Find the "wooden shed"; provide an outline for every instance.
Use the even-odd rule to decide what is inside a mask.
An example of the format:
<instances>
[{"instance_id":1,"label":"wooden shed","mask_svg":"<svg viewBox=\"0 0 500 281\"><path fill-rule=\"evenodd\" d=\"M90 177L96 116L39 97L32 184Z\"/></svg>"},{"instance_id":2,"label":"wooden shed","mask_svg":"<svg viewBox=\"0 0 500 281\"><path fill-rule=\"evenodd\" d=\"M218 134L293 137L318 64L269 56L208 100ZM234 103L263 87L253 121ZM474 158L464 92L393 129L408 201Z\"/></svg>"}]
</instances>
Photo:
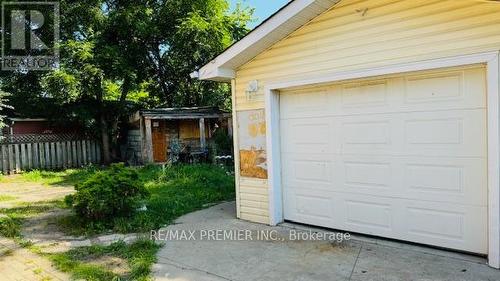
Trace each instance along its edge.
<instances>
[{"instance_id":1,"label":"wooden shed","mask_svg":"<svg viewBox=\"0 0 500 281\"><path fill-rule=\"evenodd\" d=\"M216 130L224 130L230 135L232 135L232 128L231 113L219 109L215 107L192 107L190 108L162 108L146 110L142 110L133 115L130 121L132 128L128 134L128 148L137 162L148 163L165 163L169 161L169 156L172 151L172 147L174 142L179 146L182 152L190 154L202 154L207 152L208 144Z\"/></svg>"}]
</instances>

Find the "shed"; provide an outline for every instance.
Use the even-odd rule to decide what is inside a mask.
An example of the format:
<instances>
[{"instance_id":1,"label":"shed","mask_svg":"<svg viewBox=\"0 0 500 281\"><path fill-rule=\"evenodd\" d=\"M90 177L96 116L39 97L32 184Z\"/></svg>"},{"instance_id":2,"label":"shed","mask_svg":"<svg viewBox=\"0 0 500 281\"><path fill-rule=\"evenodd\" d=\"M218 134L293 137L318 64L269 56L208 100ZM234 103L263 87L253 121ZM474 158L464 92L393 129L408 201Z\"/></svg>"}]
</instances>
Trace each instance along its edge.
<instances>
[{"instance_id":1,"label":"shed","mask_svg":"<svg viewBox=\"0 0 500 281\"><path fill-rule=\"evenodd\" d=\"M172 152L172 145L174 141L183 152L194 154L202 154L207 152L207 146L215 130L226 130L229 135L232 135L232 128L231 113L221 110L216 107L186 107L184 108L161 108L137 111L130 119L131 128L128 132L128 147L130 153L137 162L148 163L163 163L168 162L170 153Z\"/></svg>"},{"instance_id":2,"label":"shed","mask_svg":"<svg viewBox=\"0 0 500 281\"><path fill-rule=\"evenodd\" d=\"M500 100L499 93L500 1L474 0L451 1L337 0L294 0L195 73L200 79L231 82L235 128L237 216L242 219L273 225L289 221L464 251L488 256L490 266L500 268Z\"/></svg>"},{"instance_id":3,"label":"shed","mask_svg":"<svg viewBox=\"0 0 500 281\"><path fill-rule=\"evenodd\" d=\"M0 141L5 142L17 143L36 142L52 142L74 140L85 136L85 132L80 125L74 122L57 122L44 118L32 118L6 117L6 126L0 130L0 135L4 138Z\"/></svg>"}]
</instances>

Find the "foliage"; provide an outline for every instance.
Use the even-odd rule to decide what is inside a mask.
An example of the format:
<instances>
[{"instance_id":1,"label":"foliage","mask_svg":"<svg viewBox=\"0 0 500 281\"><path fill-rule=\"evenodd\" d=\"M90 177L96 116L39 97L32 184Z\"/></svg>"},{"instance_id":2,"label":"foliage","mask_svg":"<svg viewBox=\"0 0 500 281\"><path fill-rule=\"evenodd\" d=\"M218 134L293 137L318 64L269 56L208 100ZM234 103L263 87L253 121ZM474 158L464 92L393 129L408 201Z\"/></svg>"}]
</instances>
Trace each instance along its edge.
<instances>
[{"instance_id":1,"label":"foliage","mask_svg":"<svg viewBox=\"0 0 500 281\"><path fill-rule=\"evenodd\" d=\"M50 185L66 186L70 185L74 185L86 179L100 169L97 167L92 165L86 166L88 167L77 169L69 169L61 171L32 170L21 174L10 176L0 178L0 183L19 182L19 181L28 182L34 182L49 186Z\"/></svg>"},{"instance_id":2,"label":"foliage","mask_svg":"<svg viewBox=\"0 0 500 281\"><path fill-rule=\"evenodd\" d=\"M16 197L8 195L0 195L0 202L11 201L16 199Z\"/></svg>"},{"instance_id":3,"label":"foliage","mask_svg":"<svg viewBox=\"0 0 500 281\"><path fill-rule=\"evenodd\" d=\"M223 130L217 130L212 136L213 146L214 144L215 153L218 155L232 155L233 151L233 139L228 133Z\"/></svg>"},{"instance_id":4,"label":"foliage","mask_svg":"<svg viewBox=\"0 0 500 281\"><path fill-rule=\"evenodd\" d=\"M150 269L152 265L156 260L155 255L160 246L149 240L139 240L129 246L123 242L117 242L107 246L101 246L97 245L88 247L82 247L73 249L65 253L55 254L49 256L59 270L71 273L74 280L101 280L105 281L112 280L149 280ZM104 256L115 257L126 259L131 270L127 275L120 276L111 272L109 268L105 268L101 266L86 264L85 262L93 259L97 259Z\"/></svg>"},{"instance_id":5,"label":"foliage","mask_svg":"<svg viewBox=\"0 0 500 281\"><path fill-rule=\"evenodd\" d=\"M23 220L31 216L39 214L47 211L61 205L59 201L40 201L42 202L26 203L22 203L12 208L0 208L0 235L11 238L21 238L21 227Z\"/></svg>"},{"instance_id":6,"label":"foliage","mask_svg":"<svg viewBox=\"0 0 500 281\"><path fill-rule=\"evenodd\" d=\"M5 237L12 238L19 237L21 234L21 223L19 219L17 219L6 216L7 217L0 217L0 235Z\"/></svg>"},{"instance_id":7,"label":"foliage","mask_svg":"<svg viewBox=\"0 0 500 281\"><path fill-rule=\"evenodd\" d=\"M86 220L93 221L108 221L122 217L128 217L132 215L138 207L141 200L145 198L148 194L144 186L139 180L139 176L136 170L130 168L126 168L123 164L113 164L108 170L98 171L82 183L75 186L76 194L67 196L65 200L68 205L74 208L77 215Z\"/></svg>"},{"instance_id":8,"label":"foliage","mask_svg":"<svg viewBox=\"0 0 500 281\"><path fill-rule=\"evenodd\" d=\"M182 151L182 146L179 139L175 137L169 141L170 152L169 155L169 160L168 158L169 163L174 164L178 163L180 158L180 155Z\"/></svg>"},{"instance_id":9,"label":"foliage","mask_svg":"<svg viewBox=\"0 0 500 281\"><path fill-rule=\"evenodd\" d=\"M110 230L123 233L148 231L160 228L170 223L180 216L203 208L209 204L225 201L234 200L234 177L225 169L216 165L201 164L197 165L174 165L164 168L157 166L148 166L138 169L139 179L151 195L144 202L147 210L135 213L129 218L116 218L111 221L86 222L75 216L70 216L62 218L59 223L66 232L76 235L101 233Z\"/></svg>"},{"instance_id":10,"label":"foliage","mask_svg":"<svg viewBox=\"0 0 500 281\"><path fill-rule=\"evenodd\" d=\"M13 108L9 105L7 105L7 97L11 96L10 95L0 89L0 111L1 113L4 109L8 109L8 108L12 109ZM0 115L0 129L2 129L6 125L4 122L5 115Z\"/></svg>"},{"instance_id":11,"label":"foliage","mask_svg":"<svg viewBox=\"0 0 500 281\"><path fill-rule=\"evenodd\" d=\"M253 10L239 7L231 11L227 0L166 0L152 1L148 0L126 1L91 0L61 0L61 36L60 49L61 57L60 68L49 72L0 72L1 88L11 93L10 103L25 117L39 117L43 115L57 122L71 121L79 124L90 132L95 132L102 137L103 159L108 163L118 151L120 124L124 123L131 112L139 108L181 106L209 106L230 107L230 92L229 85L206 81L199 81L190 77L191 73L212 59L235 41L241 39L248 31L247 23L252 19Z\"/></svg>"}]
</instances>

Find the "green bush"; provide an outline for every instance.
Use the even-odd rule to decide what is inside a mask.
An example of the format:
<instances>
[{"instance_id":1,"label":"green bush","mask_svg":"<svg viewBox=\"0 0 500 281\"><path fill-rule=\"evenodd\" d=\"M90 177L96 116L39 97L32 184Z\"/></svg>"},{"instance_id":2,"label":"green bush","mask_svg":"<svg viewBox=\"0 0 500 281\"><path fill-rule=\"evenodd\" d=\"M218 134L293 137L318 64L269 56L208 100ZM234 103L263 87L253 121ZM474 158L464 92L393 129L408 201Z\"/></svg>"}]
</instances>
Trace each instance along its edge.
<instances>
[{"instance_id":1,"label":"green bush","mask_svg":"<svg viewBox=\"0 0 500 281\"><path fill-rule=\"evenodd\" d=\"M64 201L74 209L78 216L88 221L101 222L107 222L119 217L130 217L138 207L141 201L147 197L148 193L143 184L139 179L139 175L135 169L125 167L124 164L113 164L109 169L97 172L82 183L75 186L76 194L67 196Z\"/></svg>"}]
</instances>

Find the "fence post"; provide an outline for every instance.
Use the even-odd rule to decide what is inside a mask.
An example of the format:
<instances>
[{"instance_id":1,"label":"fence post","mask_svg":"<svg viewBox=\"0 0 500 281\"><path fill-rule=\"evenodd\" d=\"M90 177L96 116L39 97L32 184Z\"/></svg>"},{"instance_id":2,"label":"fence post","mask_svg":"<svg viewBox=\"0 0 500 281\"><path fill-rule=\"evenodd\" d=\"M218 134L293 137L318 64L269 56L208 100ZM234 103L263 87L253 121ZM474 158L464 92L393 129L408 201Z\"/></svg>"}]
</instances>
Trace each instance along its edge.
<instances>
[{"instance_id":1,"label":"fence post","mask_svg":"<svg viewBox=\"0 0 500 281\"><path fill-rule=\"evenodd\" d=\"M77 150L76 141L72 141L72 151L73 167L77 167L78 165L78 155Z\"/></svg>"},{"instance_id":2,"label":"fence post","mask_svg":"<svg viewBox=\"0 0 500 281\"><path fill-rule=\"evenodd\" d=\"M45 151L43 142L38 144L39 148L39 155L40 159L39 168L42 169L45 167Z\"/></svg>"},{"instance_id":3,"label":"fence post","mask_svg":"<svg viewBox=\"0 0 500 281\"><path fill-rule=\"evenodd\" d=\"M66 146L66 142L61 142L59 143L60 147L61 159L60 161L62 162L62 167L63 169L67 168L67 164L66 166L67 161Z\"/></svg>"},{"instance_id":4,"label":"fence post","mask_svg":"<svg viewBox=\"0 0 500 281\"><path fill-rule=\"evenodd\" d=\"M101 148L100 144L96 142L96 162L97 164L101 164Z\"/></svg>"},{"instance_id":5,"label":"fence post","mask_svg":"<svg viewBox=\"0 0 500 281\"><path fill-rule=\"evenodd\" d=\"M20 156L21 160L20 167L21 165L21 170L26 170L27 168L27 163L26 148L26 144L22 143L18 145L20 145Z\"/></svg>"},{"instance_id":6,"label":"fence post","mask_svg":"<svg viewBox=\"0 0 500 281\"><path fill-rule=\"evenodd\" d=\"M58 168L62 168L63 166L62 156L61 151L61 144L60 142L56 142L55 145L57 158L56 161L56 167Z\"/></svg>"},{"instance_id":7,"label":"fence post","mask_svg":"<svg viewBox=\"0 0 500 281\"><path fill-rule=\"evenodd\" d=\"M33 169L38 169L40 161L39 158L40 160L39 152L39 148L38 150L39 144L37 143L33 143L32 147L33 149Z\"/></svg>"},{"instance_id":8,"label":"fence post","mask_svg":"<svg viewBox=\"0 0 500 281\"><path fill-rule=\"evenodd\" d=\"M45 144L44 142L45 156L45 168L50 169L51 167L50 149L50 143L46 142Z\"/></svg>"},{"instance_id":9,"label":"fence post","mask_svg":"<svg viewBox=\"0 0 500 281\"><path fill-rule=\"evenodd\" d=\"M50 150L51 164L51 168L55 169L56 167L57 169L57 161L56 150L55 143L51 142L53 143L50 143Z\"/></svg>"},{"instance_id":10,"label":"fence post","mask_svg":"<svg viewBox=\"0 0 500 281\"><path fill-rule=\"evenodd\" d=\"M69 141L67 141L66 144L67 161L67 167L70 168L72 167L72 163L71 146L71 142Z\"/></svg>"},{"instance_id":11,"label":"fence post","mask_svg":"<svg viewBox=\"0 0 500 281\"><path fill-rule=\"evenodd\" d=\"M81 142L82 150L82 159L83 165L87 165L87 155L86 142L87 144L86 140L82 140Z\"/></svg>"},{"instance_id":12,"label":"fence post","mask_svg":"<svg viewBox=\"0 0 500 281\"><path fill-rule=\"evenodd\" d=\"M15 171L14 159L13 146L14 145L10 144L8 146L8 150L9 168L9 174L13 173L14 169Z\"/></svg>"},{"instance_id":13,"label":"fence post","mask_svg":"<svg viewBox=\"0 0 500 281\"><path fill-rule=\"evenodd\" d=\"M20 145L18 144L14 144L15 162L15 173L17 173L21 172L21 168L20 151Z\"/></svg>"},{"instance_id":14,"label":"fence post","mask_svg":"<svg viewBox=\"0 0 500 281\"><path fill-rule=\"evenodd\" d=\"M8 172L8 162L7 153L7 149L6 145L2 145L1 147L2 159L2 170L4 175L6 175Z\"/></svg>"},{"instance_id":15,"label":"fence post","mask_svg":"<svg viewBox=\"0 0 500 281\"><path fill-rule=\"evenodd\" d=\"M32 144L30 143L25 144L27 145L27 169L31 170L33 165L31 164L33 163L32 158Z\"/></svg>"},{"instance_id":16,"label":"fence post","mask_svg":"<svg viewBox=\"0 0 500 281\"><path fill-rule=\"evenodd\" d=\"M92 142L91 140L87 140L86 142L87 152L87 160L88 164L92 164Z\"/></svg>"}]
</instances>

